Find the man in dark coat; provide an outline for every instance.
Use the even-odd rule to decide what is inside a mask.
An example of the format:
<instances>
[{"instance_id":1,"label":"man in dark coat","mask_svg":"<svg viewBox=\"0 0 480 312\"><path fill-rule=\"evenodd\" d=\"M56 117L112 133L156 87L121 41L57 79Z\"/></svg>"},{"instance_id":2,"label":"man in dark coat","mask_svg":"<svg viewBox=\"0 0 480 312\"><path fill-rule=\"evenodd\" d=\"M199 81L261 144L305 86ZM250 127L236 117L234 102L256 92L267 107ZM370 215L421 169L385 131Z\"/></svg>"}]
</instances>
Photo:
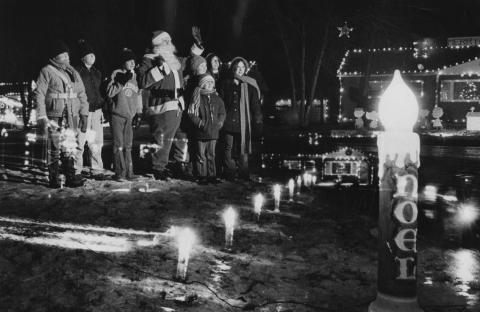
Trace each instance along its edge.
<instances>
[{"instance_id":1,"label":"man in dark coat","mask_svg":"<svg viewBox=\"0 0 480 312\"><path fill-rule=\"evenodd\" d=\"M152 53L144 55L142 62L137 70L139 86L145 93L144 111L148 115L150 123L150 129L157 147L152 156L152 167L155 179L160 180L167 180L170 175L166 168L173 140L181 121L182 113L185 109L185 102L183 96L183 72L185 68L185 58L176 57L176 50L168 33L164 31L155 31L152 40ZM196 43L192 46L191 53L199 55L204 51L198 39Z\"/></svg>"},{"instance_id":2,"label":"man in dark coat","mask_svg":"<svg viewBox=\"0 0 480 312\"><path fill-rule=\"evenodd\" d=\"M50 187L57 188L61 186L59 178L59 163L61 157L65 170L66 186L73 187L83 186L83 182L75 177L74 157L78 143L77 137L79 129L82 133L86 132L89 107L84 85L78 72L70 65L69 56L69 50L65 43L58 41L52 45L50 53L51 58L46 66L42 68L36 83L37 87L34 91L34 102L37 112L37 123L42 135L47 135L48 161Z\"/></svg>"},{"instance_id":3,"label":"man in dark coat","mask_svg":"<svg viewBox=\"0 0 480 312\"><path fill-rule=\"evenodd\" d=\"M261 97L259 87L254 79L244 75L248 69L248 62L241 57L237 57L232 60L230 67L230 77L226 79L219 89L220 96L224 99L226 113L226 117L223 128L223 165L225 178L229 180L233 179L238 175L241 179L250 180L248 160L252 151L251 144L252 132L260 129L262 124Z\"/></svg>"},{"instance_id":4,"label":"man in dark coat","mask_svg":"<svg viewBox=\"0 0 480 312\"><path fill-rule=\"evenodd\" d=\"M104 100L101 95L100 88L102 81L102 74L94 65L96 58L93 48L89 43L84 40L79 40L79 50L82 64L76 67L82 79L89 104L89 111L87 123L87 133L80 133L78 138L79 142L75 159L76 174L81 174L83 167L83 156L85 144L88 144L88 150L91 163L90 173L95 176L102 176L104 171L102 157L102 150L104 137L103 134L103 115L102 111Z\"/></svg>"}]
</instances>

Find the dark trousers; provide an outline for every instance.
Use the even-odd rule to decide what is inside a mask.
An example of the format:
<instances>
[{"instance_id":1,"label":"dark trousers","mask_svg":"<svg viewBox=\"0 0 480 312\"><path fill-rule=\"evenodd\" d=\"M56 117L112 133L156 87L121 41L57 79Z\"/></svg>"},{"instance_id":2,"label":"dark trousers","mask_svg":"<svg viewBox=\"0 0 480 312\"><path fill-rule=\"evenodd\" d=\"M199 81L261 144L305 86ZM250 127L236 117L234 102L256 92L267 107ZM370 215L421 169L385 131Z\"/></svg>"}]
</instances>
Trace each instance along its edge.
<instances>
[{"instance_id":1,"label":"dark trousers","mask_svg":"<svg viewBox=\"0 0 480 312\"><path fill-rule=\"evenodd\" d=\"M176 162L189 162L188 137L186 132L182 129L182 125L180 125L176 132L174 136L174 139L172 143L172 157L175 163Z\"/></svg>"},{"instance_id":2,"label":"dark trousers","mask_svg":"<svg viewBox=\"0 0 480 312\"><path fill-rule=\"evenodd\" d=\"M168 163L170 151L175 134L180 124L181 114L177 114L177 110L172 111L168 111L161 114L151 116L150 123L150 128L154 141L158 145L158 149L152 154L152 169L158 171L163 171Z\"/></svg>"},{"instance_id":3,"label":"dark trousers","mask_svg":"<svg viewBox=\"0 0 480 312\"><path fill-rule=\"evenodd\" d=\"M249 175L248 158L248 154L243 153L241 149L241 138L240 133L223 132L223 159L224 173L227 175L234 175L237 173L242 177L246 177Z\"/></svg>"},{"instance_id":4,"label":"dark trousers","mask_svg":"<svg viewBox=\"0 0 480 312\"><path fill-rule=\"evenodd\" d=\"M199 177L216 177L215 152L216 140L195 140L195 148L193 160L194 170L195 175Z\"/></svg>"},{"instance_id":5,"label":"dark trousers","mask_svg":"<svg viewBox=\"0 0 480 312\"><path fill-rule=\"evenodd\" d=\"M132 118L127 118L119 116L114 114L111 121L112 126L113 142L114 166L114 170L116 175L120 177L133 177L133 165L131 153L133 141L133 137Z\"/></svg>"}]
</instances>

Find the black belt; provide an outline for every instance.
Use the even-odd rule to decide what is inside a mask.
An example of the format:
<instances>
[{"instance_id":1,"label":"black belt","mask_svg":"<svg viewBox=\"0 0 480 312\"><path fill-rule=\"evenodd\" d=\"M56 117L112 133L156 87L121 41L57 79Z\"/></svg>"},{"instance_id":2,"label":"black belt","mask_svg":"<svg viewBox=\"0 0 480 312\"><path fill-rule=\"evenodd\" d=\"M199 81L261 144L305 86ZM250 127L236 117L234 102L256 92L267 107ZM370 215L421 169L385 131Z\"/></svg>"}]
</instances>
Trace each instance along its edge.
<instances>
[{"instance_id":1,"label":"black belt","mask_svg":"<svg viewBox=\"0 0 480 312\"><path fill-rule=\"evenodd\" d=\"M154 97L163 98L171 98L172 100L175 99L175 90L161 89L151 89L150 92L150 96ZM184 90L180 88L178 89L177 90L177 98L183 95L184 91Z\"/></svg>"}]
</instances>

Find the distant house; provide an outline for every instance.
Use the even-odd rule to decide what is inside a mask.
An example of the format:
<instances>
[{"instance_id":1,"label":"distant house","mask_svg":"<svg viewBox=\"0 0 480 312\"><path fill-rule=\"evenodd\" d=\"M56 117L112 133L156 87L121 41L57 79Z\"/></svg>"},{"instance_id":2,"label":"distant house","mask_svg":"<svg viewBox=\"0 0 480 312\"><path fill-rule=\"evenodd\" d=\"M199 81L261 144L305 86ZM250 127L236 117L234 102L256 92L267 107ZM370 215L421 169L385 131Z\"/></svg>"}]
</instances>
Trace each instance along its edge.
<instances>
[{"instance_id":1,"label":"distant house","mask_svg":"<svg viewBox=\"0 0 480 312\"><path fill-rule=\"evenodd\" d=\"M391 80L395 69L399 69L402 73L403 78L416 94L421 109L427 109L431 112L436 105L443 108L444 114L442 120L452 123L460 123L465 122L465 116L473 106L476 111L480 111L480 46L477 40L457 41L449 39L449 46L439 47L430 46L371 49L356 49L347 51L337 72L340 84L340 109L338 119L341 123L355 120L354 110L359 107L363 108L365 112L378 111L378 99ZM456 45L460 42L466 45ZM431 119L431 114L427 117Z\"/></svg>"}]
</instances>

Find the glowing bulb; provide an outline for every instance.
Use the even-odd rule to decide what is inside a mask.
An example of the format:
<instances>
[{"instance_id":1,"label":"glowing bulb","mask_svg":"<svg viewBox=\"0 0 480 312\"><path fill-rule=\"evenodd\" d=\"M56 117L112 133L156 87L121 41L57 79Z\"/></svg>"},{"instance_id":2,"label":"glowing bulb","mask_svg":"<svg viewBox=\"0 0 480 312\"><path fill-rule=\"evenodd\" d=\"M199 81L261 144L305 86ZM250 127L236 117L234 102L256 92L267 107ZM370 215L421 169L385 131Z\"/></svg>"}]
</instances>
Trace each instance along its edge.
<instances>
[{"instance_id":1,"label":"glowing bulb","mask_svg":"<svg viewBox=\"0 0 480 312\"><path fill-rule=\"evenodd\" d=\"M418 104L415 96L411 89L406 85L402 78L399 70L395 70L392 82L390 84L385 91L382 96L379 103L379 117L386 130L401 131L412 131L413 126L418 118Z\"/></svg>"},{"instance_id":2,"label":"glowing bulb","mask_svg":"<svg viewBox=\"0 0 480 312\"><path fill-rule=\"evenodd\" d=\"M255 194L254 201L254 211L257 216L257 219L259 219L262 209L262 207L264 203L264 196L260 193L256 195Z\"/></svg>"},{"instance_id":3,"label":"glowing bulb","mask_svg":"<svg viewBox=\"0 0 480 312\"><path fill-rule=\"evenodd\" d=\"M290 179L288 183L289 195L289 200L292 201L293 201L294 191L295 183L293 179Z\"/></svg>"},{"instance_id":4,"label":"glowing bulb","mask_svg":"<svg viewBox=\"0 0 480 312\"><path fill-rule=\"evenodd\" d=\"M281 187L279 184L275 184L273 187L273 192L275 207L274 211L276 212L280 212L279 211L281 192Z\"/></svg>"},{"instance_id":5,"label":"glowing bulb","mask_svg":"<svg viewBox=\"0 0 480 312\"><path fill-rule=\"evenodd\" d=\"M431 201L435 201L436 199L437 193L437 189L436 187L431 185L427 185L426 187L425 185L424 193L423 191L426 200Z\"/></svg>"},{"instance_id":6,"label":"glowing bulb","mask_svg":"<svg viewBox=\"0 0 480 312\"><path fill-rule=\"evenodd\" d=\"M192 230L188 228L185 228L178 232L177 239L178 253L177 274L177 278L183 281L186 277L188 266L189 259L192 248L195 241L195 235Z\"/></svg>"},{"instance_id":7,"label":"glowing bulb","mask_svg":"<svg viewBox=\"0 0 480 312\"><path fill-rule=\"evenodd\" d=\"M458 209L457 221L461 224L464 225L469 225L473 223L477 218L479 213L477 208L471 205L461 205Z\"/></svg>"},{"instance_id":8,"label":"glowing bulb","mask_svg":"<svg viewBox=\"0 0 480 312\"><path fill-rule=\"evenodd\" d=\"M236 223L237 214L235 210L231 207L228 207L226 211L224 212L223 217L225 225L225 245L226 249L230 249L232 247L233 243L234 228Z\"/></svg>"}]
</instances>

